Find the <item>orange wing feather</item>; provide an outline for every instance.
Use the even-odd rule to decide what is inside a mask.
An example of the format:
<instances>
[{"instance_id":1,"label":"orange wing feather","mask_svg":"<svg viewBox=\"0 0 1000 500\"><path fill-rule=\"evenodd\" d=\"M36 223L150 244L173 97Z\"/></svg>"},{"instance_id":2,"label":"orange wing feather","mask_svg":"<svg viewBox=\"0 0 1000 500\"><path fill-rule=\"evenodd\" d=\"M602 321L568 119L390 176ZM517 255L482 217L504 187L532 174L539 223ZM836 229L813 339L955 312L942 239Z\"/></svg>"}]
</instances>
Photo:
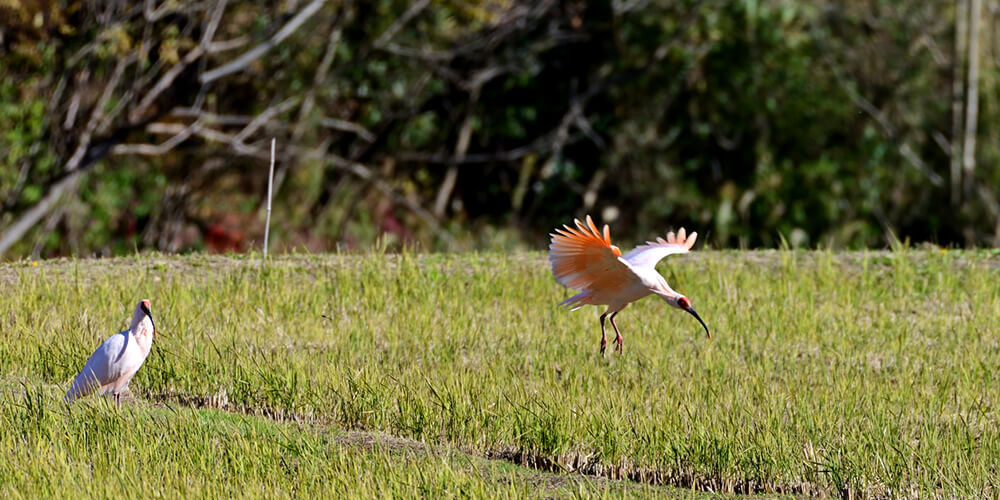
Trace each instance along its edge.
<instances>
[{"instance_id":1,"label":"orange wing feather","mask_svg":"<svg viewBox=\"0 0 1000 500\"><path fill-rule=\"evenodd\" d=\"M620 289L637 278L627 265L620 261L621 251L610 242L609 228L606 224L600 232L588 214L585 223L575 219L576 229L564 225L563 229L558 228L551 234L550 257L553 273L557 281L567 287L583 291L608 291Z\"/></svg>"}]
</instances>

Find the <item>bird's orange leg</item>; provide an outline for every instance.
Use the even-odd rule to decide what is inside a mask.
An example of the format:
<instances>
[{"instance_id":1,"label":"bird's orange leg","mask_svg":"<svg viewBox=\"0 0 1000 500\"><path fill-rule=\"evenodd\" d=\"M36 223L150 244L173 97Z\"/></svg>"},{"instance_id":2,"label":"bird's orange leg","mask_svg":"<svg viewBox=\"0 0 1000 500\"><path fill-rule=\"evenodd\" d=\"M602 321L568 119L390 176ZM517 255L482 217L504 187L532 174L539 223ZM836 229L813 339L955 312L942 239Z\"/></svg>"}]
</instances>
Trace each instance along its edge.
<instances>
[{"instance_id":1,"label":"bird's orange leg","mask_svg":"<svg viewBox=\"0 0 1000 500\"><path fill-rule=\"evenodd\" d=\"M601 345L600 350L601 356L604 356L606 348L607 342L605 330L605 320L609 313L605 313L600 316L600 320L602 333Z\"/></svg>"},{"instance_id":2,"label":"bird's orange leg","mask_svg":"<svg viewBox=\"0 0 1000 500\"><path fill-rule=\"evenodd\" d=\"M615 340L616 344L616 351L623 354L623 338L614 320L614 318L617 312L610 314L610 321L617 335Z\"/></svg>"}]
</instances>

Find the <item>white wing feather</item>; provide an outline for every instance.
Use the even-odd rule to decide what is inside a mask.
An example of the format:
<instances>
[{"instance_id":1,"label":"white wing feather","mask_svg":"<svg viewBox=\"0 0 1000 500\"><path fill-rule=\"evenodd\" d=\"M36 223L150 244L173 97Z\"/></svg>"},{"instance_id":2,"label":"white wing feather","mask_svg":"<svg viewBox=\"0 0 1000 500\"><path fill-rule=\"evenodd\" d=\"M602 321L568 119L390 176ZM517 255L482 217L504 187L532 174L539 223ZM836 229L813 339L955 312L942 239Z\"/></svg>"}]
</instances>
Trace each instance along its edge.
<instances>
[{"instance_id":1,"label":"white wing feather","mask_svg":"<svg viewBox=\"0 0 1000 500\"><path fill-rule=\"evenodd\" d=\"M681 228L676 235L672 232L668 233L666 240L659 238L655 241L649 241L645 244L638 246L624 255L623 257L632 267L653 269L660 260L669 255L683 253L688 253L693 246L697 238L697 231L687 235L685 229Z\"/></svg>"},{"instance_id":2,"label":"white wing feather","mask_svg":"<svg viewBox=\"0 0 1000 500\"><path fill-rule=\"evenodd\" d=\"M129 370L136 361L141 365L142 359L134 360L133 356L129 356L129 344L134 342L129 331L125 331L115 335L107 339L91 356L75 379L64 399L68 402L87 395L114 381Z\"/></svg>"}]
</instances>

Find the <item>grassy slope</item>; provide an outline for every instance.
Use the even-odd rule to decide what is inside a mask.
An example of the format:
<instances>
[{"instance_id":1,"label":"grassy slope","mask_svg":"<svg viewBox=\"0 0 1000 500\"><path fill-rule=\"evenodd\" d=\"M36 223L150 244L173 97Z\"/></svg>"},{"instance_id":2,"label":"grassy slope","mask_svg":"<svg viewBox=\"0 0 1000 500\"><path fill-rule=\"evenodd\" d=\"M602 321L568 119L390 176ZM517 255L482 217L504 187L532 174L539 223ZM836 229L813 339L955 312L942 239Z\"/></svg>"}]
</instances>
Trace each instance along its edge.
<instances>
[{"instance_id":1,"label":"grassy slope","mask_svg":"<svg viewBox=\"0 0 1000 500\"><path fill-rule=\"evenodd\" d=\"M1000 273L996 257L986 253L807 254L702 252L660 264L669 283L690 297L717 337L708 342L693 319L649 297L618 315L626 342L626 356L596 357L599 337L596 308L569 313L552 305L570 294L552 281L542 254L283 257L264 270L254 261L194 256L0 265L0 375L6 383L0 444L9 456L0 466L0 484L29 484L59 493L87 478L96 493L115 491L111 476L126 470L132 484L150 490L287 491L348 490L373 493L490 492L501 486L517 496L539 494L538 481L526 479L525 470L464 455L499 456L535 466L712 491L809 493L996 495L1000 453L997 419L1000 306ZM58 394L98 343L122 327L137 299L150 297L161 335L132 386L140 401L118 416L101 404L75 405L70 413L57 403ZM443 446L449 451L400 456L393 448L344 445L336 429L372 430ZM620 491L619 483L576 481L552 485L560 494ZM155 470L159 482L139 479L142 470ZM208 405L228 412L191 408Z\"/></svg>"},{"instance_id":2,"label":"grassy slope","mask_svg":"<svg viewBox=\"0 0 1000 500\"><path fill-rule=\"evenodd\" d=\"M349 433L312 424L285 422L211 409L197 409L138 404L125 405L120 414L107 402L83 402L68 410L54 403L58 389L50 386L22 389L0 403L6 457L0 469L0 492L26 498L75 496L102 497L200 496L218 498L251 496L282 497L298 496L313 497L413 498L428 495L526 497L540 494L553 496L642 494L656 492L654 487L575 476L569 477L540 473L501 461L490 461L450 449L428 447L422 443L369 433Z\"/></svg>"}]
</instances>

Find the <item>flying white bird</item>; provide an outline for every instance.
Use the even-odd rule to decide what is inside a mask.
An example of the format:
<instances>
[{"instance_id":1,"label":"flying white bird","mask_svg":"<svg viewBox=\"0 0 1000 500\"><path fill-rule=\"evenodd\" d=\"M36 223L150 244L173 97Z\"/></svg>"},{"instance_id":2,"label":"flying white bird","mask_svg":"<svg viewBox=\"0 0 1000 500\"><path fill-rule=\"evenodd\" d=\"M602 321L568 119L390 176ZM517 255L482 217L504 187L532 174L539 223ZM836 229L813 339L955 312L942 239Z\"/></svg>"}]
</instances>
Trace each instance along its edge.
<instances>
[{"instance_id":1,"label":"flying white bird","mask_svg":"<svg viewBox=\"0 0 1000 500\"><path fill-rule=\"evenodd\" d=\"M697 232L687 235L682 227L677 234L670 232L665 240L660 238L637 247L623 256L619 248L611 244L608 225L604 225L603 231L599 231L588 214L585 224L575 218L576 230L564 224L564 229L556 228L551 235L549 258L555 278L560 284L582 292L560 303L575 310L585 305L608 305L607 310L600 317L602 335L601 344L601 355L605 353L607 342L605 331L605 319L609 318L616 333L616 351L621 352L623 348L623 338L614 321L615 315L631 303L651 294L655 294L672 306L686 311L694 316L702 325L710 339L711 334L687 297L671 289L662 276L655 269L656 264L667 255L689 252L697 238Z\"/></svg>"},{"instance_id":2,"label":"flying white bird","mask_svg":"<svg viewBox=\"0 0 1000 500\"><path fill-rule=\"evenodd\" d=\"M97 391L103 395L112 394L116 407L120 407L120 394L127 389L129 382L149 355L153 340L157 333L150 309L150 301L144 299L136 306L131 323L128 329L109 338L90 356L83 369L76 377L64 400L69 402Z\"/></svg>"}]
</instances>

